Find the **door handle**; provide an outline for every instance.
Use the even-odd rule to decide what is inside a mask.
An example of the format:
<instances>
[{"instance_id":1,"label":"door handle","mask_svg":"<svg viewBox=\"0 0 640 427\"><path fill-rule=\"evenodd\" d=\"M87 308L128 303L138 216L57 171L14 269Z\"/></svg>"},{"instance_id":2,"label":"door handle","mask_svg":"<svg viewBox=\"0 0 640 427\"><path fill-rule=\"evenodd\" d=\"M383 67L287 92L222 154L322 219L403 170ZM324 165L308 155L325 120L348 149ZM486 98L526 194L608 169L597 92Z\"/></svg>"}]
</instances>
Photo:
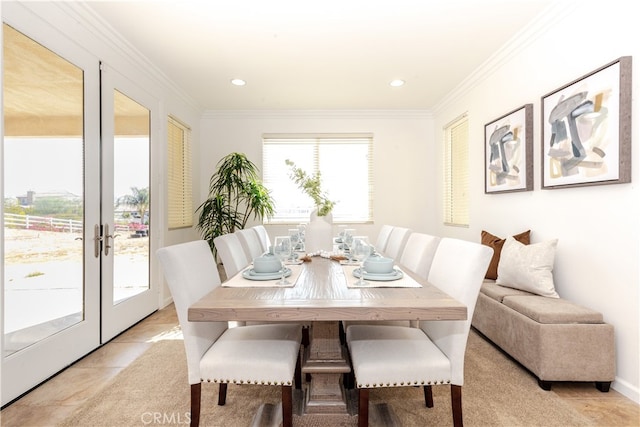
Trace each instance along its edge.
<instances>
[{"instance_id":1,"label":"door handle","mask_svg":"<svg viewBox=\"0 0 640 427\"><path fill-rule=\"evenodd\" d=\"M100 225L95 225L94 228L94 255L97 259L100 255L100 254L102 238L100 230Z\"/></svg>"},{"instance_id":2,"label":"door handle","mask_svg":"<svg viewBox=\"0 0 640 427\"><path fill-rule=\"evenodd\" d=\"M113 247L112 246L109 241L109 239L112 239L112 242L117 236L118 238L119 234L112 234L114 235L109 234L109 226L105 224L105 256L109 256L109 249Z\"/></svg>"}]
</instances>

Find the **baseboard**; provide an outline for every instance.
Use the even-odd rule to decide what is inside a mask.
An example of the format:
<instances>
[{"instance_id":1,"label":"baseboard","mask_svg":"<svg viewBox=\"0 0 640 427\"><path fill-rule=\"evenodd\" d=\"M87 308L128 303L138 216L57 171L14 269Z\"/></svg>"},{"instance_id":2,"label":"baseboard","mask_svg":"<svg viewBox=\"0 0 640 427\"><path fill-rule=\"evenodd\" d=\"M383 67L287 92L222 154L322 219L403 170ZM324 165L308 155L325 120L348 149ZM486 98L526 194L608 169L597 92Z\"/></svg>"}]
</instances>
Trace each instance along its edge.
<instances>
[{"instance_id":1,"label":"baseboard","mask_svg":"<svg viewBox=\"0 0 640 427\"><path fill-rule=\"evenodd\" d=\"M617 377L611 385L611 388L640 405L640 391L638 387L634 386L626 381Z\"/></svg>"},{"instance_id":2,"label":"baseboard","mask_svg":"<svg viewBox=\"0 0 640 427\"><path fill-rule=\"evenodd\" d=\"M160 309L164 308L173 303L173 298L172 300L171 296L168 296L168 297L162 300L160 304Z\"/></svg>"}]
</instances>

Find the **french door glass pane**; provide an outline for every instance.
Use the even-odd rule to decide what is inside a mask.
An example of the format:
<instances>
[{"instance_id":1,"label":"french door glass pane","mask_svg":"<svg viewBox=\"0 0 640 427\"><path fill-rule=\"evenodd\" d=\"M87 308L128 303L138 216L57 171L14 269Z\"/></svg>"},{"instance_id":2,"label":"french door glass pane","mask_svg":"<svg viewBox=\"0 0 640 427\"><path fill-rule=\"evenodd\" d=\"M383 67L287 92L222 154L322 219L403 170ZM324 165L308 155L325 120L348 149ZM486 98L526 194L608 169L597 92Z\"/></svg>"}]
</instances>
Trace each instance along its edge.
<instances>
[{"instance_id":1,"label":"french door glass pane","mask_svg":"<svg viewBox=\"0 0 640 427\"><path fill-rule=\"evenodd\" d=\"M114 94L114 121L115 125L114 138L114 223L115 229L113 234L114 276L113 303L116 304L149 289L149 218L150 196L149 192L150 134L150 113L148 109L116 90Z\"/></svg>"},{"instance_id":2,"label":"french door glass pane","mask_svg":"<svg viewBox=\"0 0 640 427\"><path fill-rule=\"evenodd\" d=\"M54 334L84 319L83 242L84 216L84 170L83 93L84 77L81 69L4 23L3 68L3 100L5 132L3 136L4 210L4 249L2 262L4 266L4 356L14 353Z\"/></svg>"}]
</instances>

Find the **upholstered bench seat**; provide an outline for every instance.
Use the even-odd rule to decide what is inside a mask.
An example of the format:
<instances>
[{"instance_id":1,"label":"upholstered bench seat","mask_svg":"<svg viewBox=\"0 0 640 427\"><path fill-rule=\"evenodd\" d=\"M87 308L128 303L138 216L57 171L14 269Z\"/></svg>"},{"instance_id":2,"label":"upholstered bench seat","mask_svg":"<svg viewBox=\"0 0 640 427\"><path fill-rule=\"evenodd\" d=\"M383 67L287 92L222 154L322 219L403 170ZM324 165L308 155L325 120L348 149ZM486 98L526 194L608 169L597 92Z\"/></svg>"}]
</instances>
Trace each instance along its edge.
<instances>
[{"instance_id":1,"label":"upholstered bench seat","mask_svg":"<svg viewBox=\"0 0 640 427\"><path fill-rule=\"evenodd\" d=\"M472 326L534 374L542 388L549 390L553 381L582 381L595 382L599 390L607 391L615 376L614 328L605 322L601 313L560 298L543 297L520 290L498 285L492 280L485 280L479 294L472 322Z\"/></svg>"}]
</instances>

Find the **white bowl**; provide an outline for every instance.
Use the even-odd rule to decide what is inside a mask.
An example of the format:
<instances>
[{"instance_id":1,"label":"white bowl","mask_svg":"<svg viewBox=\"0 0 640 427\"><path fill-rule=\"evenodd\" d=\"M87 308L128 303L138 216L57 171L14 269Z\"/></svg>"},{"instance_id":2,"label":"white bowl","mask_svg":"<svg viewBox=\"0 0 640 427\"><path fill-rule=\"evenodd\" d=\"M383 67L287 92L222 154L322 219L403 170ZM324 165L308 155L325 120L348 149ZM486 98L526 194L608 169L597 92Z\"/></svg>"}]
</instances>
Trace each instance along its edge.
<instances>
[{"instance_id":1,"label":"white bowl","mask_svg":"<svg viewBox=\"0 0 640 427\"><path fill-rule=\"evenodd\" d=\"M266 254L259 257L256 257L253 262L253 268L255 272L260 273L269 273L276 272L280 270L282 266L281 261L274 255L270 254Z\"/></svg>"},{"instance_id":2,"label":"white bowl","mask_svg":"<svg viewBox=\"0 0 640 427\"><path fill-rule=\"evenodd\" d=\"M373 255L365 259L363 267L366 273L375 274L385 274L393 272L394 263L394 259L380 256Z\"/></svg>"}]
</instances>

